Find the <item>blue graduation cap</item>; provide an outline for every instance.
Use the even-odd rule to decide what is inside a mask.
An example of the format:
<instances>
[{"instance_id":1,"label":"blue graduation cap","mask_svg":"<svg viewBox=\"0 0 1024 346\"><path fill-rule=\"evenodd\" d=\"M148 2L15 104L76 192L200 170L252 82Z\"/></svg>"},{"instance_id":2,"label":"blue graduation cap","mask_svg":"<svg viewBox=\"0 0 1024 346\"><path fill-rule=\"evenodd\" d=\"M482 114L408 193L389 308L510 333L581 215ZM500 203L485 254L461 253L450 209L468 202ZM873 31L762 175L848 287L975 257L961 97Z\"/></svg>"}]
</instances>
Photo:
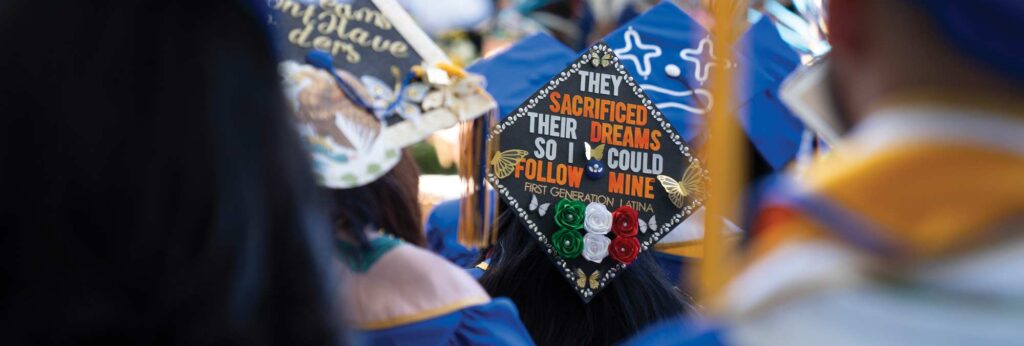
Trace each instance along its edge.
<instances>
[{"instance_id":1,"label":"blue graduation cap","mask_svg":"<svg viewBox=\"0 0 1024 346\"><path fill-rule=\"evenodd\" d=\"M717 61L712 57L712 44L707 31L672 3L664 2L608 34L604 39L645 91L650 98L664 114L687 142L692 142L703 122L703 117L713 104L710 92L703 86L712 68L725 62Z\"/></svg>"},{"instance_id":2,"label":"blue graduation cap","mask_svg":"<svg viewBox=\"0 0 1024 346\"><path fill-rule=\"evenodd\" d=\"M483 76L488 82L485 88L497 102L499 107L499 114L502 120L524 100L561 70L575 58L575 53L556 39L547 34L539 33L522 39L498 54L479 60L465 69L468 71Z\"/></svg>"},{"instance_id":3,"label":"blue graduation cap","mask_svg":"<svg viewBox=\"0 0 1024 346\"><path fill-rule=\"evenodd\" d=\"M757 151L775 169L780 169L794 157L799 147L803 126L778 99L778 87L782 80L799 65L799 56L779 35L773 24L766 18L753 25L737 44L734 62L717 58L716 52L724 48L715 46L709 32L670 2L663 2L606 36L605 40L632 73L639 77L638 81L653 101L688 142L695 142L707 113L716 105L708 88L710 77L717 70L725 68L739 68L734 112Z\"/></svg>"},{"instance_id":4,"label":"blue graduation cap","mask_svg":"<svg viewBox=\"0 0 1024 346\"><path fill-rule=\"evenodd\" d=\"M470 72L483 76L488 82L485 89L497 102L501 119L508 115L526 99L558 73L575 58L575 53L556 39L547 34L540 33L522 39L498 54L479 60L465 69ZM431 211L425 225L429 248L443 257L463 267L471 266L478 255L476 250L464 247L457 240L460 210L459 200L450 200L439 203Z\"/></svg>"},{"instance_id":5,"label":"blue graduation cap","mask_svg":"<svg viewBox=\"0 0 1024 346\"><path fill-rule=\"evenodd\" d=\"M751 142L765 160L776 170L780 169L793 159L799 149L804 126L781 101L778 93L781 82L800 65L800 57L782 38L775 26L769 18L762 18L751 27L740 39L736 46L738 59L744 64L741 85L748 98L737 104L739 108L736 113Z\"/></svg>"}]
</instances>

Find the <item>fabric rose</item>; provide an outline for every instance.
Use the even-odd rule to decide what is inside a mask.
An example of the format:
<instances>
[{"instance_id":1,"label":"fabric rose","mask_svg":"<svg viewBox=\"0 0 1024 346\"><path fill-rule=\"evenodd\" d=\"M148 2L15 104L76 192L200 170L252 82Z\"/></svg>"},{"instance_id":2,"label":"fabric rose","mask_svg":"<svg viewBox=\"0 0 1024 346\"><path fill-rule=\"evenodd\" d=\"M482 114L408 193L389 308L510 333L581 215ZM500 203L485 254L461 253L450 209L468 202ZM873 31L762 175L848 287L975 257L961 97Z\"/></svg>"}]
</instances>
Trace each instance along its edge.
<instances>
[{"instance_id":1,"label":"fabric rose","mask_svg":"<svg viewBox=\"0 0 1024 346\"><path fill-rule=\"evenodd\" d=\"M589 233L606 234L610 231L612 224L612 213L608 211L605 205L600 203L592 202L587 205L585 212L585 218L584 227Z\"/></svg>"},{"instance_id":2,"label":"fabric rose","mask_svg":"<svg viewBox=\"0 0 1024 346\"><path fill-rule=\"evenodd\" d=\"M617 261L625 264L629 264L635 260L640 250L640 244L636 237L623 237L619 236L611 242L608 250L610 257Z\"/></svg>"},{"instance_id":3,"label":"fabric rose","mask_svg":"<svg viewBox=\"0 0 1024 346\"><path fill-rule=\"evenodd\" d=\"M570 229L561 229L553 234L551 238L553 247L560 257L567 259L577 258L583 250L583 238L578 230Z\"/></svg>"},{"instance_id":4,"label":"fabric rose","mask_svg":"<svg viewBox=\"0 0 1024 346\"><path fill-rule=\"evenodd\" d=\"M595 263L600 263L604 258L608 256L608 250L611 240L606 235L595 233L588 233L583 236L584 243L583 248L582 255L585 259Z\"/></svg>"},{"instance_id":5,"label":"fabric rose","mask_svg":"<svg viewBox=\"0 0 1024 346\"><path fill-rule=\"evenodd\" d=\"M632 207L625 205L616 209L612 214L613 219L612 230L614 234L620 237L635 237L638 233L638 214Z\"/></svg>"},{"instance_id":6,"label":"fabric rose","mask_svg":"<svg viewBox=\"0 0 1024 346\"><path fill-rule=\"evenodd\" d=\"M583 226L585 214L585 206L582 202L565 199L561 199L555 206L555 221L558 226L563 229L578 230L582 228Z\"/></svg>"}]
</instances>

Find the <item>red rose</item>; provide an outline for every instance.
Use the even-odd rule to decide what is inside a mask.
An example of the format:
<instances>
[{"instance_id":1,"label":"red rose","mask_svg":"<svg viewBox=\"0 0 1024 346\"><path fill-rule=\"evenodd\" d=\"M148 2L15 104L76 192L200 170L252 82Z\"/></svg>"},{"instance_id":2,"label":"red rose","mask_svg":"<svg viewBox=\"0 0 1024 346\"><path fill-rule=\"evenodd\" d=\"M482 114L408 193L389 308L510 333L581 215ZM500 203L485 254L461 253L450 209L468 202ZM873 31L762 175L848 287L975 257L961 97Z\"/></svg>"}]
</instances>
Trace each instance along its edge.
<instances>
[{"instance_id":1,"label":"red rose","mask_svg":"<svg viewBox=\"0 0 1024 346\"><path fill-rule=\"evenodd\" d=\"M640 244L636 237L624 237L620 236L612 240L608 250L610 257L617 261L625 264L629 264L635 260L640 250Z\"/></svg>"},{"instance_id":2,"label":"red rose","mask_svg":"<svg viewBox=\"0 0 1024 346\"><path fill-rule=\"evenodd\" d=\"M638 214L631 206L621 206L612 213L613 219L612 229L613 233L619 237L635 237L638 233Z\"/></svg>"}]
</instances>

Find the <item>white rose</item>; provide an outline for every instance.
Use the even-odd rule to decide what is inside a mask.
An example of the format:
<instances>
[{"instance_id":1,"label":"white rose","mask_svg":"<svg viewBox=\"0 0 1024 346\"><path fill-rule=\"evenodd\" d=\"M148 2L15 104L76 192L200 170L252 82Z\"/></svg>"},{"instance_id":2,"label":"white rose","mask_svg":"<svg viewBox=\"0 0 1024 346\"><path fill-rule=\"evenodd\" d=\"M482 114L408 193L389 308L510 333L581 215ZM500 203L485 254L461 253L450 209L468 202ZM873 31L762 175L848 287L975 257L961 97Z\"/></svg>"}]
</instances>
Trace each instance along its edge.
<instances>
[{"instance_id":1,"label":"white rose","mask_svg":"<svg viewBox=\"0 0 1024 346\"><path fill-rule=\"evenodd\" d=\"M603 234L593 233L586 233L583 238L584 240L584 245L582 255L585 259L599 264L604 258L608 256L608 248L612 240Z\"/></svg>"},{"instance_id":2,"label":"white rose","mask_svg":"<svg viewBox=\"0 0 1024 346\"><path fill-rule=\"evenodd\" d=\"M606 234L610 231L613 219L612 214L602 203L591 202L585 209L585 216L584 227L588 233Z\"/></svg>"}]
</instances>

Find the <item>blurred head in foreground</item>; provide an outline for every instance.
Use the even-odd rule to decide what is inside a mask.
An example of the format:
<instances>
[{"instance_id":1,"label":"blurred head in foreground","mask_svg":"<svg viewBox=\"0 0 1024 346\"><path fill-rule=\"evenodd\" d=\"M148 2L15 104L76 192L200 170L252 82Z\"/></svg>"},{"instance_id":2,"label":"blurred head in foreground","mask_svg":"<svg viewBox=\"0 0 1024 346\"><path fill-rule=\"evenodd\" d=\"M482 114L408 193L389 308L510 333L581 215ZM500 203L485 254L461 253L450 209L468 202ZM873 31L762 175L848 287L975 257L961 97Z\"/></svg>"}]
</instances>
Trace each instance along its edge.
<instances>
[{"instance_id":1,"label":"blurred head in foreground","mask_svg":"<svg viewBox=\"0 0 1024 346\"><path fill-rule=\"evenodd\" d=\"M1019 37L1013 28L1024 12L1024 6L1014 0L989 0L970 2L952 0L846 1L828 1L828 21L834 89L840 111L853 123L863 120L879 107L889 103L901 102L907 98L918 98L937 103L966 100L989 103L1000 98L1019 99L1024 86L1024 51L1016 41Z\"/></svg>"},{"instance_id":2,"label":"blurred head in foreground","mask_svg":"<svg viewBox=\"0 0 1024 346\"><path fill-rule=\"evenodd\" d=\"M310 196L317 195L307 160L287 119L271 50L259 16L241 2L210 2L200 10L178 2L54 3L38 1L18 1L0 5L0 46L4 47L0 86L0 142L0 198L5 206L0 244L0 330L6 344L155 343L196 344L336 344L344 340L329 260L331 255L329 225Z\"/></svg>"}]
</instances>

